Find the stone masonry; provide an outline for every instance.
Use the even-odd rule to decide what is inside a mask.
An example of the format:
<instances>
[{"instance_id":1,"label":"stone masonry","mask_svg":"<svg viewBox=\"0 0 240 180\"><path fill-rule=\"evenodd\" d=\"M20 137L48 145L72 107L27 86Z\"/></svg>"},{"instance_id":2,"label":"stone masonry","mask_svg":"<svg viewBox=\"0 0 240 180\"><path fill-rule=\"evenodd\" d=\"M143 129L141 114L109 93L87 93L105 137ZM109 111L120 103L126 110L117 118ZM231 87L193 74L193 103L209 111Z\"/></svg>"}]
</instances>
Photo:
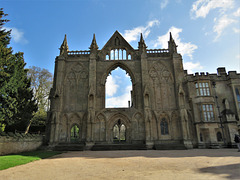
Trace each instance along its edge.
<instances>
[{"instance_id":1,"label":"stone masonry","mask_svg":"<svg viewBox=\"0 0 240 180\"><path fill-rule=\"evenodd\" d=\"M217 74L199 73L194 74L189 74L183 69L182 56L177 51L177 47L170 33L170 38L168 42L168 49L148 49L141 34L140 40L138 44L138 49L133 49L130 44L126 41L117 30L100 51L94 34L89 50L73 51L69 51L66 36L60 48L60 55L56 57L55 62L54 84L50 94L51 106L48 115L48 137L50 146L55 146L64 143L80 143L84 144L90 148L97 144L113 144L117 143L138 144L144 144L149 148L160 147L167 144L176 145L182 145L187 148L200 147L198 148L214 147L224 145L232 146L234 144L233 135L239 131L240 103L240 75L235 72L226 72L225 68L218 68ZM128 108L105 108L105 85L107 76L119 66L129 74L132 82L131 103Z\"/></svg>"}]
</instances>

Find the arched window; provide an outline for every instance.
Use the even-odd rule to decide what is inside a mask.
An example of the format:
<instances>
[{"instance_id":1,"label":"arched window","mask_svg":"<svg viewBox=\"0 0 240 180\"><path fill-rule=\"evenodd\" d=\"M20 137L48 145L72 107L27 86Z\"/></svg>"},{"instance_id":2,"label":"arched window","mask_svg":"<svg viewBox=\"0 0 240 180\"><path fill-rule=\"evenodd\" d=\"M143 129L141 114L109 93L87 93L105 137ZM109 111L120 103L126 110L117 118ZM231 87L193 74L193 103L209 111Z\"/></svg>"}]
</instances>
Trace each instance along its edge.
<instances>
[{"instance_id":1,"label":"arched window","mask_svg":"<svg viewBox=\"0 0 240 180\"><path fill-rule=\"evenodd\" d=\"M124 70L119 67L118 67L114 70L112 70L106 80L105 89L105 107L108 108L129 108L128 100L131 104L132 102L132 95L131 93L133 86L131 79L128 73Z\"/></svg>"},{"instance_id":2,"label":"arched window","mask_svg":"<svg viewBox=\"0 0 240 180\"><path fill-rule=\"evenodd\" d=\"M127 57L127 53L125 49L112 49L110 52L110 59L107 53L105 59L108 60L127 60L125 59L131 60L131 55L130 53Z\"/></svg>"},{"instance_id":3,"label":"arched window","mask_svg":"<svg viewBox=\"0 0 240 180\"><path fill-rule=\"evenodd\" d=\"M122 123L120 119L119 119L117 123L114 125L113 130L113 142L122 142L126 141L126 126Z\"/></svg>"},{"instance_id":4,"label":"arched window","mask_svg":"<svg viewBox=\"0 0 240 180\"><path fill-rule=\"evenodd\" d=\"M79 128L77 125L73 125L75 126L72 126L71 131L71 142L75 142L79 141L79 133L80 135L79 131L80 133Z\"/></svg>"},{"instance_id":5,"label":"arched window","mask_svg":"<svg viewBox=\"0 0 240 180\"><path fill-rule=\"evenodd\" d=\"M223 140L222 137L222 136L221 132L217 132L216 136L217 134L217 141L219 142Z\"/></svg>"},{"instance_id":6,"label":"arched window","mask_svg":"<svg viewBox=\"0 0 240 180\"><path fill-rule=\"evenodd\" d=\"M122 60L123 59L122 54L123 56L123 50L121 49L119 49L119 60Z\"/></svg>"},{"instance_id":7,"label":"arched window","mask_svg":"<svg viewBox=\"0 0 240 180\"><path fill-rule=\"evenodd\" d=\"M163 135L165 135L169 134L168 129L168 124L166 119L164 118L163 118L160 124L161 128L161 134Z\"/></svg>"},{"instance_id":8,"label":"arched window","mask_svg":"<svg viewBox=\"0 0 240 180\"><path fill-rule=\"evenodd\" d=\"M131 54L128 55L128 60L131 60Z\"/></svg>"},{"instance_id":9,"label":"arched window","mask_svg":"<svg viewBox=\"0 0 240 180\"><path fill-rule=\"evenodd\" d=\"M123 49L123 58L121 59L126 60L126 51L127 50Z\"/></svg>"},{"instance_id":10,"label":"arched window","mask_svg":"<svg viewBox=\"0 0 240 180\"><path fill-rule=\"evenodd\" d=\"M108 53L106 56L106 60L110 60L109 57Z\"/></svg>"},{"instance_id":11,"label":"arched window","mask_svg":"<svg viewBox=\"0 0 240 180\"><path fill-rule=\"evenodd\" d=\"M115 56L114 51L115 50L111 50L110 55L110 59L113 60L115 59L114 54Z\"/></svg>"}]
</instances>

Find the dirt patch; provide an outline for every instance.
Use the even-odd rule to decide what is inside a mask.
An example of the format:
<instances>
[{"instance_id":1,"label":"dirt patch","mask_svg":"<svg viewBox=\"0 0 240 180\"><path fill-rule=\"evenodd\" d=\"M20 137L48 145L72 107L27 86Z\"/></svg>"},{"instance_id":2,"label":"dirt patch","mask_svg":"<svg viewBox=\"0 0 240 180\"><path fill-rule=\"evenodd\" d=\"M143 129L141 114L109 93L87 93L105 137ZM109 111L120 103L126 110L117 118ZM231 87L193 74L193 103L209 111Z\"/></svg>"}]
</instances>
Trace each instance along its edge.
<instances>
[{"instance_id":1,"label":"dirt patch","mask_svg":"<svg viewBox=\"0 0 240 180\"><path fill-rule=\"evenodd\" d=\"M194 149L192 150L182 150L178 151L174 150L168 151L156 151L152 150L144 151L84 151L70 152L55 156L49 159L45 159L33 162L28 164L15 167L0 171L0 179L9 180L43 180L51 180L56 179L60 180L73 179L110 179L132 179L130 180L153 179L204 179L215 179L219 180L224 179L240 179L240 153L235 149Z\"/></svg>"}]
</instances>

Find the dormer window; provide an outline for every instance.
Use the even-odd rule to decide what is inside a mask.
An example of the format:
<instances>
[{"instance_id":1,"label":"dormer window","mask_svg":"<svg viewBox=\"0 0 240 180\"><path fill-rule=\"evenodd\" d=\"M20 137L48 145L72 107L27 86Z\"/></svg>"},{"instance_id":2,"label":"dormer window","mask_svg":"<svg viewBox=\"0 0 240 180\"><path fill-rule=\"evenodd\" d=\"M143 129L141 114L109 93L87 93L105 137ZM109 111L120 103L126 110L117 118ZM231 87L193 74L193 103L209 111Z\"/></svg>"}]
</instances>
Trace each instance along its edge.
<instances>
[{"instance_id":1,"label":"dormer window","mask_svg":"<svg viewBox=\"0 0 240 180\"><path fill-rule=\"evenodd\" d=\"M127 53L125 49L113 49L110 51L110 55L108 54L106 54L106 60L131 60L132 58L130 52L127 56Z\"/></svg>"}]
</instances>

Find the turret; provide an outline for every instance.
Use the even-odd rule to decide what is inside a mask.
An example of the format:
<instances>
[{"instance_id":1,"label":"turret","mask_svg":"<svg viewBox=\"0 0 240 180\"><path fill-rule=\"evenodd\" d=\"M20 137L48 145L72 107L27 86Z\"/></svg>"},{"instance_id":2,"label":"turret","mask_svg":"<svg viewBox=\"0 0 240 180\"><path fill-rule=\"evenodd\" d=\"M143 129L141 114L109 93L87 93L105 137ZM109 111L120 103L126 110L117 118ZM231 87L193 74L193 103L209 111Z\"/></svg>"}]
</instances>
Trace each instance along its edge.
<instances>
[{"instance_id":1,"label":"turret","mask_svg":"<svg viewBox=\"0 0 240 180\"><path fill-rule=\"evenodd\" d=\"M168 48L170 53L177 53L177 46L173 38L172 39L172 35L170 31L170 40L168 42Z\"/></svg>"},{"instance_id":2,"label":"turret","mask_svg":"<svg viewBox=\"0 0 240 180\"><path fill-rule=\"evenodd\" d=\"M60 48L59 47L60 51L60 56L64 56L68 54L67 53L69 50L67 42L67 40L66 33L62 44Z\"/></svg>"}]
</instances>

